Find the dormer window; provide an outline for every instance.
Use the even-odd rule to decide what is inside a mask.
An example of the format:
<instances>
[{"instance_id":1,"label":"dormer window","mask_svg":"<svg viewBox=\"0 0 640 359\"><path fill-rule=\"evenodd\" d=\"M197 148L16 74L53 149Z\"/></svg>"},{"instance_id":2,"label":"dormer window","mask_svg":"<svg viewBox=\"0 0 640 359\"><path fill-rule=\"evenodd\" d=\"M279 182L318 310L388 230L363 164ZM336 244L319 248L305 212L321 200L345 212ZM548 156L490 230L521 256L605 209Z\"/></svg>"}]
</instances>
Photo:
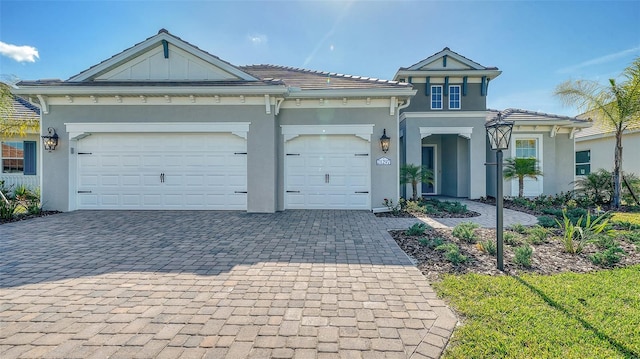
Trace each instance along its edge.
<instances>
[{"instance_id":1,"label":"dormer window","mask_svg":"<svg viewBox=\"0 0 640 359\"><path fill-rule=\"evenodd\" d=\"M432 86L431 87L431 109L442 109L443 107L443 87L440 85L434 85Z\"/></svg>"},{"instance_id":2,"label":"dormer window","mask_svg":"<svg viewBox=\"0 0 640 359\"><path fill-rule=\"evenodd\" d=\"M461 86L459 85L451 85L453 86L449 86L449 109L461 109Z\"/></svg>"}]
</instances>

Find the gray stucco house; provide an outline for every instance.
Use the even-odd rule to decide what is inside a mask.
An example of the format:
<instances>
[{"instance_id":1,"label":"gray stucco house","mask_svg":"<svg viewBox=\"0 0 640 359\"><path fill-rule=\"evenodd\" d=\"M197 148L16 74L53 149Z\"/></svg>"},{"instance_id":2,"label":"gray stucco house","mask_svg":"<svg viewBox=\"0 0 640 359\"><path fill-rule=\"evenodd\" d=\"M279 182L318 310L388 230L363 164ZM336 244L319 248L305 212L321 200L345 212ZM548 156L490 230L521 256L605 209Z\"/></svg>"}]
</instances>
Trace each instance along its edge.
<instances>
[{"instance_id":1,"label":"gray stucco house","mask_svg":"<svg viewBox=\"0 0 640 359\"><path fill-rule=\"evenodd\" d=\"M432 165L438 176L434 186L423 186L423 193L475 198L488 194L491 176L484 164L490 156L484 126L487 117L486 100L489 82L501 74L497 68L484 67L448 49L442 51L408 68L400 68L393 81L270 65L235 66L163 30L157 34L66 80L21 81L14 92L31 98L41 109L42 128L55 128L60 138L58 148L41 154L42 195L44 208L68 211L83 209L223 209L270 212L292 209L353 209L370 210L381 207L385 198L397 200L406 189L399 188L399 165L408 163ZM561 144L554 148L545 144L544 151L566 149L573 159L572 121L535 127L534 132L545 132ZM384 133L391 139L389 150L383 151L380 140ZM557 191L557 187L546 185L566 180L549 181L546 173L544 191ZM530 131L526 125L516 131Z\"/></svg>"}]
</instances>

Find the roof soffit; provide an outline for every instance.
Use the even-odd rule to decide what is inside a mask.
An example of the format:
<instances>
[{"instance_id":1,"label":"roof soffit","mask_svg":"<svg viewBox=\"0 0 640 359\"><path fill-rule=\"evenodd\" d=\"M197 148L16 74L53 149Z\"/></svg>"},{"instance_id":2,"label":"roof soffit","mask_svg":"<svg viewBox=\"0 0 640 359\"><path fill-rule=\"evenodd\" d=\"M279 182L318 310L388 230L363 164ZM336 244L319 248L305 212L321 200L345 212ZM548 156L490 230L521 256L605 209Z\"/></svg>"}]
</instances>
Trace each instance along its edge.
<instances>
[{"instance_id":1,"label":"roof soffit","mask_svg":"<svg viewBox=\"0 0 640 359\"><path fill-rule=\"evenodd\" d=\"M226 62L167 32L161 30L157 35L153 36L70 78L67 82L83 82L96 80L107 81L112 77L117 80L123 80L126 76L121 73L140 65L143 61L152 61L159 56L164 60L163 47L163 41L168 42L169 58L178 56L178 61L196 68L195 72L201 77L209 76L211 78L188 78L184 80L219 80L226 79L230 80L257 81L255 77ZM150 80L176 80L172 78L150 78ZM131 80L140 80L135 78Z\"/></svg>"}]
</instances>

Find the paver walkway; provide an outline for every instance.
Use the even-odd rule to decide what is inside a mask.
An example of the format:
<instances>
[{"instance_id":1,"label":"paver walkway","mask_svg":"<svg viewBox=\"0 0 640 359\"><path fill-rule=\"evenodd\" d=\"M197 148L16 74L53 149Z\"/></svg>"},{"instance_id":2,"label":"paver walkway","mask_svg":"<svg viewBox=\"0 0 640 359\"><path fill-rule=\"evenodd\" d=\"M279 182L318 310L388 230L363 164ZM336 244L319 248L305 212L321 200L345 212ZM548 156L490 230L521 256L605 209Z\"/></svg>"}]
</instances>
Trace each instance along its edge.
<instances>
[{"instance_id":1,"label":"paver walkway","mask_svg":"<svg viewBox=\"0 0 640 359\"><path fill-rule=\"evenodd\" d=\"M474 211L480 213L480 216L465 218L424 218L420 219L414 218L387 218L381 217L380 220L390 229L404 229L419 221L422 221L435 228L441 228L454 227L459 224L465 222L471 222L476 223L485 228L496 228L496 206L489 205L465 199L455 199L443 197L437 199L452 201L456 201L466 205L468 210ZM521 224L527 226L534 225L539 222L535 216L522 212L508 209L504 209L503 222L504 227L506 228L515 224Z\"/></svg>"},{"instance_id":2,"label":"paver walkway","mask_svg":"<svg viewBox=\"0 0 640 359\"><path fill-rule=\"evenodd\" d=\"M290 211L272 214L194 211L171 212L159 211L79 211L0 226L0 358L339 358L437 358L449 339L457 320L386 231L388 224L366 211Z\"/></svg>"}]
</instances>

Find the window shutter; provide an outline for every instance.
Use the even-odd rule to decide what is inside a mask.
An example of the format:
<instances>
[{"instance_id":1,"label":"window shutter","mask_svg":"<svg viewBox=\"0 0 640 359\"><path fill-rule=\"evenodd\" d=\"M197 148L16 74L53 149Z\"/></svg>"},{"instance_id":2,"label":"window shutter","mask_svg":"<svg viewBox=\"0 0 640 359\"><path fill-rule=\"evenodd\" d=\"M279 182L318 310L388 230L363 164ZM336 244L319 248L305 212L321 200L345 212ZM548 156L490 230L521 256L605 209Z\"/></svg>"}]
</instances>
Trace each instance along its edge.
<instances>
[{"instance_id":1,"label":"window shutter","mask_svg":"<svg viewBox=\"0 0 640 359\"><path fill-rule=\"evenodd\" d=\"M24 175L36 175L36 165L37 143L34 141L24 141Z\"/></svg>"},{"instance_id":2,"label":"window shutter","mask_svg":"<svg viewBox=\"0 0 640 359\"><path fill-rule=\"evenodd\" d=\"M465 96L467 95L467 88L468 78L469 77L465 76L463 78L462 95Z\"/></svg>"},{"instance_id":3,"label":"window shutter","mask_svg":"<svg viewBox=\"0 0 640 359\"><path fill-rule=\"evenodd\" d=\"M426 77L425 91L425 95L428 96L430 96L430 77Z\"/></svg>"},{"instance_id":4,"label":"window shutter","mask_svg":"<svg viewBox=\"0 0 640 359\"><path fill-rule=\"evenodd\" d=\"M449 77L447 76L445 77L444 92L444 96L448 96L449 94Z\"/></svg>"}]
</instances>

